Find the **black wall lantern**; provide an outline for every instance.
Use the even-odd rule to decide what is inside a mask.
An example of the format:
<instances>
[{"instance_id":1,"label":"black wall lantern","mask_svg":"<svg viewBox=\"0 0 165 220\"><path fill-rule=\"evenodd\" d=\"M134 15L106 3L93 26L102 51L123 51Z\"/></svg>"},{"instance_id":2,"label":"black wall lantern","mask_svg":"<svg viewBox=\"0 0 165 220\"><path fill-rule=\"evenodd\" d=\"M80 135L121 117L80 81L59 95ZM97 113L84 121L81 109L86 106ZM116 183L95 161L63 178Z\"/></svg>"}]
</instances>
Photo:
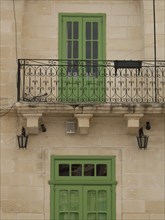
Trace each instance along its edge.
<instances>
[{"instance_id":1,"label":"black wall lantern","mask_svg":"<svg viewBox=\"0 0 165 220\"><path fill-rule=\"evenodd\" d=\"M139 136L137 136L137 140L139 148L139 149L143 149L146 150L147 148L149 136L145 135L143 131L143 127L142 126L139 130ZM146 122L146 124L145 128L148 130L152 129L151 128L150 122Z\"/></svg>"},{"instance_id":2,"label":"black wall lantern","mask_svg":"<svg viewBox=\"0 0 165 220\"><path fill-rule=\"evenodd\" d=\"M26 131L24 127L22 127L22 132L19 136L18 134L17 137L18 141L19 149L26 149L27 147L28 137L30 136L26 135Z\"/></svg>"}]
</instances>

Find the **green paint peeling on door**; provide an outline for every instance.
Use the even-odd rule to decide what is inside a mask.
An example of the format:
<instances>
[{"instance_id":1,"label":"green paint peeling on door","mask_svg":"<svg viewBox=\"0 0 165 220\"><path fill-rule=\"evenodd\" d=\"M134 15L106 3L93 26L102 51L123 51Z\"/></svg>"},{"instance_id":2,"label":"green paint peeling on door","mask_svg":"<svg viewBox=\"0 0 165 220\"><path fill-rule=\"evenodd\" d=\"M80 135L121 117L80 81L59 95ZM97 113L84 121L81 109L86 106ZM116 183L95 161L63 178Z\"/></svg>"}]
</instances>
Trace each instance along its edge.
<instances>
[{"instance_id":1,"label":"green paint peeling on door","mask_svg":"<svg viewBox=\"0 0 165 220\"><path fill-rule=\"evenodd\" d=\"M74 157L58 157L52 156L51 161L51 178L50 182L51 188L50 192L51 194L51 220L115 220L115 187L116 183L115 176L115 157L80 157L82 158Z\"/></svg>"}]
</instances>

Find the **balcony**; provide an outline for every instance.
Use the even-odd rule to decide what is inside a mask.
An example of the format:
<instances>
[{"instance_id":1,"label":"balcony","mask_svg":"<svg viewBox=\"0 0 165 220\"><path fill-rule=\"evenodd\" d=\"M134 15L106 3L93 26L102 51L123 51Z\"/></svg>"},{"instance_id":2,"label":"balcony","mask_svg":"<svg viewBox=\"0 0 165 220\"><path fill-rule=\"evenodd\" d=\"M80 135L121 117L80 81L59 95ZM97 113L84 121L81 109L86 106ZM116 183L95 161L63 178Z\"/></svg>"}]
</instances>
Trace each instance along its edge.
<instances>
[{"instance_id":1,"label":"balcony","mask_svg":"<svg viewBox=\"0 0 165 220\"><path fill-rule=\"evenodd\" d=\"M18 64L17 98L18 102L33 103L43 103L66 104L73 105L88 104L92 105L101 104L122 104L126 105L135 104L151 104L155 103L160 104L165 104L165 61L157 61L156 64L152 61L116 61L108 60L104 61L102 60L98 61L92 60L68 60L42 59L38 60L30 59L19 59Z\"/></svg>"}]
</instances>

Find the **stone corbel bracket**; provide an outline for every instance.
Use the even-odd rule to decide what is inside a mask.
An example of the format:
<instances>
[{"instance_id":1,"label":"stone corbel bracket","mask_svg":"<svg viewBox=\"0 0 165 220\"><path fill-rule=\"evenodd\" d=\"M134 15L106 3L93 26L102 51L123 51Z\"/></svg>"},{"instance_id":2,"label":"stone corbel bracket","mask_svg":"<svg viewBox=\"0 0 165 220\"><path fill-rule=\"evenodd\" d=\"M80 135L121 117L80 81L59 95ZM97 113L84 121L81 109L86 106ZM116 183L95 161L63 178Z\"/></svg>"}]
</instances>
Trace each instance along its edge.
<instances>
[{"instance_id":1,"label":"stone corbel bracket","mask_svg":"<svg viewBox=\"0 0 165 220\"><path fill-rule=\"evenodd\" d=\"M82 134L87 134L89 133L90 121L90 120L93 116L93 114L75 114L74 116L77 118L78 124L79 133Z\"/></svg>"},{"instance_id":2,"label":"stone corbel bracket","mask_svg":"<svg viewBox=\"0 0 165 220\"><path fill-rule=\"evenodd\" d=\"M35 114L37 113L33 114L32 113L30 114L23 114L23 115L26 119L26 126L28 134L38 134L39 132L39 120L42 116L42 114Z\"/></svg>"},{"instance_id":3,"label":"stone corbel bracket","mask_svg":"<svg viewBox=\"0 0 165 220\"><path fill-rule=\"evenodd\" d=\"M140 119L145 115L143 114L126 114L123 116L127 118L127 133L130 134L136 135L137 134L140 127Z\"/></svg>"}]
</instances>

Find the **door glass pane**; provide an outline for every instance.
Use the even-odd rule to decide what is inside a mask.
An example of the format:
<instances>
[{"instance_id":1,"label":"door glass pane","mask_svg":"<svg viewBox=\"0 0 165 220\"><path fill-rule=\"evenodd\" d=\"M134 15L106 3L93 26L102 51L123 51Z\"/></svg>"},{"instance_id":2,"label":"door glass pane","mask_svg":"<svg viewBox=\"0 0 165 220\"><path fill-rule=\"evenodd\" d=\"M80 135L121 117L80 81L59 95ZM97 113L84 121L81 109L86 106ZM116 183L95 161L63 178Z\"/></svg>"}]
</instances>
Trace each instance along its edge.
<instances>
[{"instance_id":1,"label":"door glass pane","mask_svg":"<svg viewBox=\"0 0 165 220\"><path fill-rule=\"evenodd\" d=\"M91 43L92 42L88 41L86 43L86 59L91 59Z\"/></svg>"},{"instance_id":2,"label":"door glass pane","mask_svg":"<svg viewBox=\"0 0 165 220\"><path fill-rule=\"evenodd\" d=\"M97 40L98 38L98 23L97 22L93 22L93 40Z\"/></svg>"},{"instance_id":3,"label":"door glass pane","mask_svg":"<svg viewBox=\"0 0 165 220\"><path fill-rule=\"evenodd\" d=\"M72 58L72 42L71 41L67 41L67 58Z\"/></svg>"},{"instance_id":4,"label":"door glass pane","mask_svg":"<svg viewBox=\"0 0 165 220\"><path fill-rule=\"evenodd\" d=\"M77 61L75 60L74 59L72 66L72 76L76 77L78 74L78 59Z\"/></svg>"},{"instance_id":5,"label":"door glass pane","mask_svg":"<svg viewBox=\"0 0 165 220\"><path fill-rule=\"evenodd\" d=\"M59 164L59 176L69 176L69 164Z\"/></svg>"},{"instance_id":6,"label":"door glass pane","mask_svg":"<svg viewBox=\"0 0 165 220\"><path fill-rule=\"evenodd\" d=\"M72 61L68 60L67 63L67 75L70 76L71 76L72 66ZM65 68L65 67L64 66L64 68Z\"/></svg>"},{"instance_id":7,"label":"door glass pane","mask_svg":"<svg viewBox=\"0 0 165 220\"><path fill-rule=\"evenodd\" d=\"M86 22L86 40L90 40L91 38L91 22Z\"/></svg>"},{"instance_id":8,"label":"door glass pane","mask_svg":"<svg viewBox=\"0 0 165 220\"><path fill-rule=\"evenodd\" d=\"M78 58L78 41L74 41L73 44L73 58Z\"/></svg>"},{"instance_id":9,"label":"door glass pane","mask_svg":"<svg viewBox=\"0 0 165 220\"><path fill-rule=\"evenodd\" d=\"M78 34L79 28L78 30L79 25L78 27L78 22L67 22L67 49L66 47L67 54L67 58L71 58L70 59L74 58L78 58L78 52L79 54L78 47ZM74 38L74 42L73 40Z\"/></svg>"},{"instance_id":10,"label":"door glass pane","mask_svg":"<svg viewBox=\"0 0 165 220\"><path fill-rule=\"evenodd\" d=\"M99 176L107 176L107 165L105 164L97 164L96 169L96 175Z\"/></svg>"},{"instance_id":11,"label":"door glass pane","mask_svg":"<svg viewBox=\"0 0 165 220\"><path fill-rule=\"evenodd\" d=\"M67 22L67 37L68 39L72 39L72 22Z\"/></svg>"},{"instance_id":12,"label":"door glass pane","mask_svg":"<svg viewBox=\"0 0 165 220\"><path fill-rule=\"evenodd\" d=\"M89 61L86 61L86 76L90 76L91 74L91 63L93 62Z\"/></svg>"},{"instance_id":13,"label":"door glass pane","mask_svg":"<svg viewBox=\"0 0 165 220\"><path fill-rule=\"evenodd\" d=\"M72 164L71 173L72 171L72 176L82 176L82 165L80 164Z\"/></svg>"},{"instance_id":14,"label":"door glass pane","mask_svg":"<svg viewBox=\"0 0 165 220\"><path fill-rule=\"evenodd\" d=\"M95 41L93 43L93 59L98 59L98 43L99 42Z\"/></svg>"},{"instance_id":15,"label":"door glass pane","mask_svg":"<svg viewBox=\"0 0 165 220\"><path fill-rule=\"evenodd\" d=\"M93 61L93 75L94 77L98 77L99 74L98 69L98 61Z\"/></svg>"},{"instance_id":16,"label":"door glass pane","mask_svg":"<svg viewBox=\"0 0 165 220\"><path fill-rule=\"evenodd\" d=\"M84 176L94 176L94 164L85 164L84 167Z\"/></svg>"},{"instance_id":17,"label":"door glass pane","mask_svg":"<svg viewBox=\"0 0 165 220\"><path fill-rule=\"evenodd\" d=\"M78 39L78 30L79 32L78 27L78 22L74 22L73 24L74 26L73 31L74 29L73 33L73 37L74 39Z\"/></svg>"},{"instance_id":18,"label":"door glass pane","mask_svg":"<svg viewBox=\"0 0 165 220\"><path fill-rule=\"evenodd\" d=\"M102 190L98 191L98 210L101 211L106 211L107 209L107 192L105 190Z\"/></svg>"},{"instance_id":19,"label":"door glass pane","mask_svg":"<svg viewBox=\"0 0 165 220\"><path fill-rule=\"evenodd\" d=\"M73 211L78 211L79 207L79 192L75 190L71 190L70 193L70 210Z\"/></svg>"}]
</instances>

